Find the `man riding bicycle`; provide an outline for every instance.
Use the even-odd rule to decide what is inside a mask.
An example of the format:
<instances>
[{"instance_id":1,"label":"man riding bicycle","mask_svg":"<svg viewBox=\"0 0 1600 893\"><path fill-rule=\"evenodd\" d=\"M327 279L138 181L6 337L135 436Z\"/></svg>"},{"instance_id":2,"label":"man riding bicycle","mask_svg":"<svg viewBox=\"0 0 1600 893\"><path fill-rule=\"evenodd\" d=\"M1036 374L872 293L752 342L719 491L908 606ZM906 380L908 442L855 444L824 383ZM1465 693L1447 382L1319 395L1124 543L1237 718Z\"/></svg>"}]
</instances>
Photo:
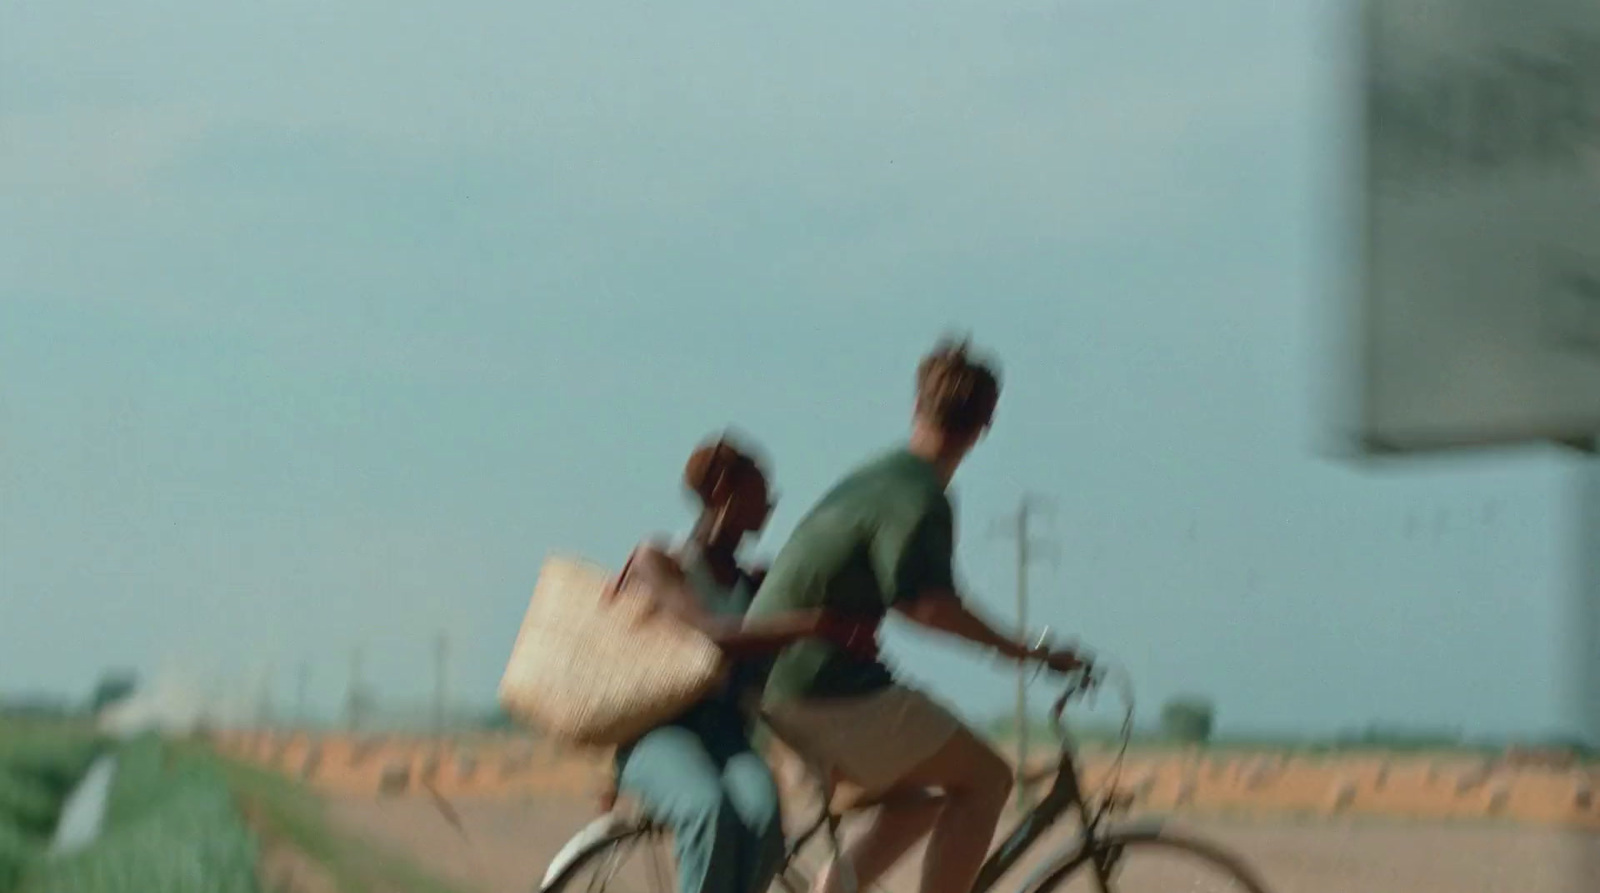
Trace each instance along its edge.
<instances>
[{"instance_id":1,"label":"man riding bicycle","mask_svg":"<svg viewBox=\"0 0 1600 893\"><path fill-rule=\"evenodd\" d=\"M1074 652L1034 649L997 632L962 601L953 580L954 518L946 491L959 465L989 429L998 399L999 381L991 366L970 357L966 343L942 342L917 369L916 401L910 443L862 466L843 479L802 520L774 562L746 616L748 621L795 611L825 609L852 616L897 613L919 625L967 640L1013 660L1038 660L1063 673L1083 666ZM852 653L834 643L810 637L783 649L772 668L762 701L770 722L783 738L837 778L884 802L871 824L845 851L859 889L867 889L919 840L932 832L923 867L921 893L968 893L995 832L1012 786L1012 768L981 738L930 697L896 680L881 660ZM814 893L840 893L841 874L835 862L820 874ZM900 794L921 794L932 787L945 795L936 799Z\"/></svg>"}]
</instances>

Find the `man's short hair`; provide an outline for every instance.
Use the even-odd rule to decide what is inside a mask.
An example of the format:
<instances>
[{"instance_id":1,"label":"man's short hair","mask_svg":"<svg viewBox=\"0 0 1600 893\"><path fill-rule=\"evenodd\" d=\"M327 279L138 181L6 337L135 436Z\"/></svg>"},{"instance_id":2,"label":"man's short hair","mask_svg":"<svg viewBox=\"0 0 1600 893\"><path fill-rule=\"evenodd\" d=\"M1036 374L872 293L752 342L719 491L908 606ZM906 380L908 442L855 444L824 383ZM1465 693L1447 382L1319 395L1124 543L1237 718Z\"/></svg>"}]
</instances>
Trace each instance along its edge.
<instances>
[{"instance_id":1,"label":"man's short hair","mask_svg":"<svg viewBox=\"0 0 1600 893\"><path fill-rule=\"evenodd\" d=\"M944 339L918 365L915 409L917 416L950 436L963 437L975 435L990 426L997 405L1000 387L998 375L991 364L972 357L967 339Z\"/></svg>"}]
</instances>

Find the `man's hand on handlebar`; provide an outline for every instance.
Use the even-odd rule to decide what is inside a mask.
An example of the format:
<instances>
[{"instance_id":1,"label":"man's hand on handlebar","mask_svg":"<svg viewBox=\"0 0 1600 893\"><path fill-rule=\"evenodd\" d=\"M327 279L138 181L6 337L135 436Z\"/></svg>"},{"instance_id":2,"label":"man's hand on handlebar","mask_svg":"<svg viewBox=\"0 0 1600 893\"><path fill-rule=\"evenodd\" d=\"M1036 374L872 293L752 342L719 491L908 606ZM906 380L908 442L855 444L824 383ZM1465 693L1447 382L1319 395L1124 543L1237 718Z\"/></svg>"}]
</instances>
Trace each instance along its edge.
<instances>
[{"instance_id":1,"label":"man's hand on handlebar","mask_svg":"<svg viewBox=\"0 0 1600 893\"><path fill-rule=\"evenodd\" d=\"M1051 647L1050 642L1050 628L1047 626L1040 632L1036 641L1031 647L1024 645L1021 654L1023 660L1034 662L1060 675L1078 674L1086 676L1092 674L1092 662L1086 653L1078 649L1069 647Z\"/></svg>"},{"instance_id":2,"label":"man's hand on handlebar","mask_svg":"<svg viewBox=\"0 0 1600 893\"><path fill-rule=\"evenodd\" d=\"M1090 670L1092 665L1087 657L1071 649L1056 649L1041 655L1041 661L1051 670L1060 674L1086 673Z\"/></svg>"},{"instance_id":3,"label":"man's hand on handlebar","mask_svg":"<svg viewBox=\"0 0 1600 893\"><path fill-rule=\"evenodd\" d=\"M1092 698L1100 681L1097 669L1087 658L1081 655L1073 655L1078 661L1073 668L1063 673L1072 677L1070 682L1055 700L1050 712L1052 723L1058 731L1062 730L1062 720L1066 707L1070 702L1079 698Z\"/></svg>"}]
</instances>

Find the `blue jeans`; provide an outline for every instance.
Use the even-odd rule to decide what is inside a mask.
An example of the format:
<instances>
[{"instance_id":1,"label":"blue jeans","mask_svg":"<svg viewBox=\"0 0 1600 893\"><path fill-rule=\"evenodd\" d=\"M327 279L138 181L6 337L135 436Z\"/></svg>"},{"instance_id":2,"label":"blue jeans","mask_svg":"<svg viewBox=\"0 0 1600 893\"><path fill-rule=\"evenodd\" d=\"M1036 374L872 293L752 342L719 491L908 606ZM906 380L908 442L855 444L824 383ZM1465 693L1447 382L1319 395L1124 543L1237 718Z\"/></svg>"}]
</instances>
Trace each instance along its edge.
<instances>
[{"instance_id":1,"label":"blue jeans","mask_svg":"<svg viewBox=\"0 0 1600 893\"><path fill-rule=\"evenodd\" d=\"M726 699L706 700L678 720L654 729L617 754L619 789L637 798L651 817L673 831L680 893L763 893L775 875L783 856L784 842L777 787L768 764L753 748L740 711Z\"/></svg>"}]
</instances>

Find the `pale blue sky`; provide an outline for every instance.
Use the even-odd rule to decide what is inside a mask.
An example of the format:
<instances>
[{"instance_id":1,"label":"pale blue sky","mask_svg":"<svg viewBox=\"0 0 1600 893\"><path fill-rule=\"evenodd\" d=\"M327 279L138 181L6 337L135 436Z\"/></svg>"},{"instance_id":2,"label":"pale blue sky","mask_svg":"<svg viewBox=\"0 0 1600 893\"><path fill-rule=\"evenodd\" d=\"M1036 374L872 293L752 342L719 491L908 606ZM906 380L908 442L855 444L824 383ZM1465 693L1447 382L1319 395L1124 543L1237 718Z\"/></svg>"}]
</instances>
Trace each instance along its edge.
<instances>
[{"instance_id":1,"label":"pale blue sky","mask_svg":"<svg viewBox=\"0 0 1600 893\"><path fill-rule=\"evenodd\" d=\"M958 479L962 567L980 601L1009 617L1010 553L983 533L1026 487L1056 499L1060 568L1036 573L1035 616L1125 658L1150 705L1180 689L1212 693L1226 728L1327 728L1385 719L1495 731L1559 726L1566 669L1557 645L1567 599L1565 465L1542 455L1359 472L1316 455L1319 331L1340 288L1341 49L1333 6L1304 0L678 4L319 3L53 2L0 10L0 688L87 689L101 665L178 663L229 681L272 661L289 698L294 664L311 659L319 705L336 703L350 646L365 643L370 673L396 698L429 690L429 637L442 627L456 640L455 695L489 700L542 557L555 548L615 560L641 533L687 527L676 472L697 438L731 421L771 451L784 500L762 549L769 552L834 476L903 435L913 364L942 330L967 329L1002 358L1006 384L997 430ZM977 716L1006 709L1009 679L958 651L896 634L897 663Z\"/></svg>"}]
</instances>

